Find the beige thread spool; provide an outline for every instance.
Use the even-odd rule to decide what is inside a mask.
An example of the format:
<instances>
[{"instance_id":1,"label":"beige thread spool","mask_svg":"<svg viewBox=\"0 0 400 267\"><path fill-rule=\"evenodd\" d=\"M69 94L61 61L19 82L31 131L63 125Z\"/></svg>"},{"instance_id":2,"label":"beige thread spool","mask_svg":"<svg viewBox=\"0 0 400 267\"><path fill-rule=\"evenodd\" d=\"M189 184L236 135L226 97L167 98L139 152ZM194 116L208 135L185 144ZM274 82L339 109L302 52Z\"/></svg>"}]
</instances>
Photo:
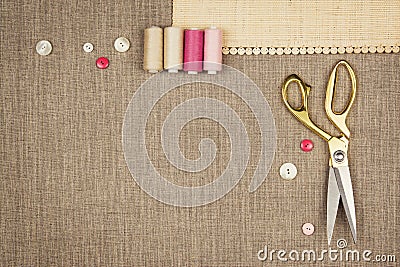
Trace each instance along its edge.
<instances>
[{"instance_id":1,"label":"beige thread spool","mask_svg":"<svg viewBox=\"0 0 400 267\"><path fill-rule=\"evenodd\" d=\"M145 29L144 36L144 66L143 68L151 73L156 73L163 70L163 30L159 27L153 26L150 28Z\"/></svg>"},{"instance_id":2,"label":"beige thread spool","mask_svg":"<svg viewBox=\"0 0 400 267\"><path fill-rule=\"evenodd\" d=\"M184 47L183 49L184 39L184 32L182 28L176 27L166 27L164 30L164 69L167 69L171 73L176 73L180 70L182 70L183 58L183 53Z\"/></svg>"}]
</instances>

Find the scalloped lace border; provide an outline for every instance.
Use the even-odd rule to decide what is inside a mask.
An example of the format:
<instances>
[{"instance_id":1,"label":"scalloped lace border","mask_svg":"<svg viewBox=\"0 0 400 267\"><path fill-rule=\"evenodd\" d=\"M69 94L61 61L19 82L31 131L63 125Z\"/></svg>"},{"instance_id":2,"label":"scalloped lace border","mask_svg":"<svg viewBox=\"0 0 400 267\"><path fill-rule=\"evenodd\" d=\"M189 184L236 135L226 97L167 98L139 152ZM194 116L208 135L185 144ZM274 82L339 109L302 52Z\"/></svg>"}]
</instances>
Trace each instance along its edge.
<instances>
[{"instance_id":1,"label":"scalloped lace border","mask_svg":"<svg viewBox=\"0 0 400 267\"><path fill-rule=\"evenodd\" d=\"M295 55L302 54L300 55L311 54L338 54L353 53L357 54L362 53L399 53L400 48L397 44L393 46L371 46L355 47L351 46L347 47L283 47L223 47L221 52L225 55L255 55L264 54L275 55L287 55L291 54Z\"/></svg>"}]
</instances>

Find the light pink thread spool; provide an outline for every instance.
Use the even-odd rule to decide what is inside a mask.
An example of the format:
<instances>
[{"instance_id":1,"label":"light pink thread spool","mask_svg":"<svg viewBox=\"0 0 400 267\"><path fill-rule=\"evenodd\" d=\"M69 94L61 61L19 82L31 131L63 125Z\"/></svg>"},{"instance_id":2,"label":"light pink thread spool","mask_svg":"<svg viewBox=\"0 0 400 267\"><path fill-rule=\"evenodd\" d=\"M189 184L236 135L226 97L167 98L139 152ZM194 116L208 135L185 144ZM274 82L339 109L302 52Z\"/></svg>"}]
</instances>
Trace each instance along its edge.
<instances>
[{"instance_id":1,"label":"light pink thread spool","mask_svg":"<svg viewBox=\"0 0 400 267\"><path fill-rule=\"evenodd\" d=\"M197 29L191 29L185 30L184 37L184 65L183 69L189 73L187 74L197 74L198 72L202 72L203 66L203 45L204 31Z\"/></svg>"},{"instance_id":2,"label":"light pink thread spool","mask_svg":"<svg viewBox=\"0 0 400 267\"><path fill-rule=\"evenodd\" d=\"M216 74L216 72L222 70L222 31L215 27L211 27L205 30L204 39L204 70L208 70L208 74Z\"/></svg>"}]
</instances>

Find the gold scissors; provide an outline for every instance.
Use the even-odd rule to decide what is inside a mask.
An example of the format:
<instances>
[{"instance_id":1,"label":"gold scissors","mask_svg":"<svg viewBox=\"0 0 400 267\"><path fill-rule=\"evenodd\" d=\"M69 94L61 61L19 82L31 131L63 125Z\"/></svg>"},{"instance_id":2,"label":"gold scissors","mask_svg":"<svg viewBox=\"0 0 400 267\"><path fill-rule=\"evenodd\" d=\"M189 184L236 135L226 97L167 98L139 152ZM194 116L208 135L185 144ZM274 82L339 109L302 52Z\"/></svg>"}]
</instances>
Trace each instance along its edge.
<instances>
[{"instance_id":1,"label":"gold scissors","mask_svg":"<svg viewBox=\"0 0 400 267\"><path fill-rule=\"evenodd\" d=\"M342 60L337 63L331 73L327 86L325 104L325 110L328 118L341 133L339 136L333 136L328 133L319 127L310 119L308 105L308 98L310 93L311 87L302 81L297 75L293 74L287 77L282 88L282 95L284 103L290 112L302 123L321 137L328 142L330 156L329 165L329 175L327 199L327 230L328 244L330 244L336 219L339 202L340 198L343 204L354 242L356 244L356 218L353 191L348 163L348 149L350 132L346 124L346 119L355 98L356 90L356 77L354 71L346 61ZM333 100L336 88L338 69L339 66L344 66L350 75L352 86L350 98L344 110L339 113L334 111L333 106ZM302 105L297 108L293 108L288 101L288 87L292 82L296 83L301 91Z\"/></svg>"}]
</instances>

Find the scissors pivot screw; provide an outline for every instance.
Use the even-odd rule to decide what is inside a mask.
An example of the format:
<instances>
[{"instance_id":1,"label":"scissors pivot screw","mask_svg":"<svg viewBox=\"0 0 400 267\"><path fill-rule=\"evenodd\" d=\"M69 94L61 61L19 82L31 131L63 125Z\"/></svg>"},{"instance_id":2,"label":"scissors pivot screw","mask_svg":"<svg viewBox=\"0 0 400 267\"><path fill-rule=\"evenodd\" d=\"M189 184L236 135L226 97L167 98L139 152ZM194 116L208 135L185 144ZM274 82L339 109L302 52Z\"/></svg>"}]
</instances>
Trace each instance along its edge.
<instances>
[{"instance_id":1,"label":"scissors pivot screw","mask_svg":"<svg viewBox=\"0 0 400 267\"><path fill-rule=\"evenodd\" d=\"M342 163L345 159L345 152L341 150L338 150L334 152L333 156L336 163Z\"/></svg>"}]
</instances>

